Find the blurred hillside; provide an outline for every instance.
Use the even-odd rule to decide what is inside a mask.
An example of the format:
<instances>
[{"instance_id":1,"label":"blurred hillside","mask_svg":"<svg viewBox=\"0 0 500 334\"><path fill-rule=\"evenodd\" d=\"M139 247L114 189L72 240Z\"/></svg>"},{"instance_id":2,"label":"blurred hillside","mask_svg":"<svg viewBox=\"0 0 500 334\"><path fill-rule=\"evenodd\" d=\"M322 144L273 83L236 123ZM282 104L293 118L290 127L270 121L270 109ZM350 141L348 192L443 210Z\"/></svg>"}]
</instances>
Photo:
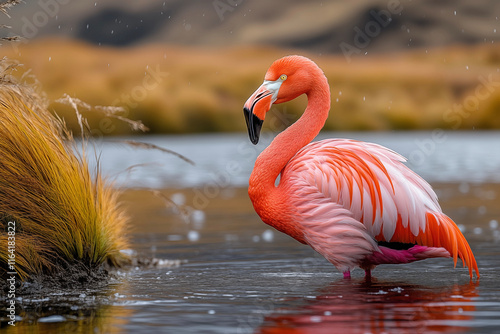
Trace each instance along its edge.
<instances>
[{"instance_id":1,"label":"blurred hillside","mask_svg":"<svg viewBox=\"0 0 500 334\"><path fill-rule=\"evenodd\" d=\"M499 26L500 2L495 0L439 0L412 1L408 0L307 1L293 0L213 0L209 1L193 0L144 1L126 0L86 1L48 0L44 1L27 1L16 6L10 12L12 19L2 22L13 27L5 33L19 35L30 40L55 35L80 39L98 45L126 46L150 43L215 46L256 45L270 45L276 47L303 49L316 53L337 53L345 51L346 44L362 49L362 53L387 52L415 47L426 48L456 44L490 43L498 41L500 32L495 31Z\"/></svg>"},{"instance_id":2,"label":"blurred hillside","mask_svg":"<svg viewBox=\"0 0 500 334\"><path fill-rule=\"evenodd\" d=\"M245 124L242 111L243 103L262 81L266 70L273 60L295 51L267 47L241 46L228 48L172 46L163 44L153 44L124 48L97 46L71 40L41 39L14 47L6 45L0 49L2 54L23 64L11 73L26 80L37 79L51 101L68 94L93 105L123 106L126 112L119 115L142 120L152 133L174 133L228 131L245 131ZM500 129L500 45L484 44L475 46L458 46L427 50L418 50L367 57L359 56L349 63L342 55L317 55L303 51L299 52L314 59L324 70L331 86L332 98L332 111L325 128L331 130L371 130L444 129ZM92 130L98 135L132 133L127 124L95 112L86 112ZM306 100L302 98L273 108L275 116L283 126L295 120L304 109ZM79 129L74 112L67 106L53 101L50 107L64 119L76 133ZM264 125L273 126L276 132L276 122L266 121Z\"/></svg>"},{"instance_id":3,"label":"blurred hillside","mask_svg":"<svg viewBox=\"0 0 500 334\"><path fill-rule=\"evenodd\" d=\"M201 0L140 1L122 0L90 1L47 0L20 3L9 11L11 18L3 17L2 23L13 27L1 31L3 36L22 36L19 43L4 43L1 54L22 64L12 74L30 80L38 80L51 102L67 94L93 105L122 106L126 111L116 116L142 120L152 133L171 133L225 131L245 131L245 125L241 110L243 103L261 82L268 66L277 58L294 53L309 56L323 68L332 87L332 114L325 127L330 130L468 129L500 129L500 49L498 45L500 2L493 0L422 1L398 0L323 1ZM131 133L128 125L110 116L91 111L84 114L98 135ZM302 99L273 108L281 124L293 121L303 111L306 101ZM74 112L66 105L52 102L51 109L64 118L76 133L79 129Z\"/></svg>"}]
</instances>

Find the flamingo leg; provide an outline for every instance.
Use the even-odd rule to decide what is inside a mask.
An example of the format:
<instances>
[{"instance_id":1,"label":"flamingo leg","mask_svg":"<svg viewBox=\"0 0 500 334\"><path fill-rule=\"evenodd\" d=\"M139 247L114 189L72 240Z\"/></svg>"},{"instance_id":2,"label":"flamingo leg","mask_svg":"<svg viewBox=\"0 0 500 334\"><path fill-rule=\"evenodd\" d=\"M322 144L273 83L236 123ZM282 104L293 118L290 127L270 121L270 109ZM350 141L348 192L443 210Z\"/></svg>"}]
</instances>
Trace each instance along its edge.
<instances>
[{"instance_id":1,"label":"flamingo leg","mask_svg":"<svg viewBox=\"0 0 500 334\"><path fill-rule=\"evenodd\" d=\"M351 277L349 269L348 271L343 272L344 279L350 279Z\"/></svg>"},{"instance_id":2,"label":"flamingo leg","mask_svg":"<svg viewBox=\"0 0 500 334\"><path fill-rule=\"evenodd\" d=\"M371 279L371 271L370 269L366 269L365 272L365 278L370 279Z\"/></svg>"}]
</instances>

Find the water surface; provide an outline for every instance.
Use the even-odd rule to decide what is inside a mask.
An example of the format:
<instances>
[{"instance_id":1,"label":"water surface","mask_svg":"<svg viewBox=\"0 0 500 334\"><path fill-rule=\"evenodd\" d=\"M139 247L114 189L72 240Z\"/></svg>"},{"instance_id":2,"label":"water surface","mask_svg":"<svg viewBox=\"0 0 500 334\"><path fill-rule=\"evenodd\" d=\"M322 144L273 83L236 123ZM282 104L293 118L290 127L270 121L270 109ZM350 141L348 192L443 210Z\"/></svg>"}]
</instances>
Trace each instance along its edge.
<instances>
[{"instance_id":1,"label":"water surface","mask_svg":"<svg viewBox=\"0 0 500 334\"><path fill-rule=\"evenodd\" d=\"M120 138L98 141L97 148L101 155L101 166L107 174L115 176L119 185L127 187L179 188L203 186L209 184L217 184L225 186L242 187L248 185L248 178L258 155L268 145L275 134L268 132L263 132L261 140L257 146L251 144L246 134L165 136L134 137L133 139L146 141L153 144L170 149L187 157L196 163L192 166L175 157L149 150L136 150L124 144L119 143ZM394 150L408 159L408 166L414 170L429 182L500 182L500 131L485 132L442 132L434 130L438 132L345 133L327 132L319 134L317 140L328 138L346 138L376 143ZM127 168L134 165L142 165L125 172Z\"/></svg>"},{"instance_id":2,"label":"water surface","mask_svg":"<svg viewBox=\"0 0 500 334\"><path fill-rule=\"evenodd\" d=\"M122 198L132 217L131 243L133 249L143 256L165 259L181 259L183 264L171 267L139 268L119 273L107 286L27 295L18 298L18 323L8 332L59 333L69 332L120 333L482 333L497 333L500 328L500 227L499 183L500 159L496 153L500 140L499 133L467 134L447 134L446 140L436 144L433 151L425 155L425 161L413 161L413 168L430 180L438 193L444 211L456 221L469 241L479 265L481 280L470 282L468 272L459 264L455 270L451 259L433 259L406 265L386 265L375 268L372 281L365 281L362 270L354 270L352 279L347 280L329 263L309 248L263 224L256 215L247 197L245 186L256 155L262 147L245 146L245 136L155 137L152 142L177 151L197 162L193 167L171 156L152 151L134 151L120 144L106 142L101 145L104 173L117 175L117 182L128 187ZM408 156L420 149L430 133L390 134L346 134L342 136L379 142ZM131 165L145 162L154 164L127 173L117 174ZM233 161L240 162L241 169L225 169ZM154 187L161 195L153 194L147 187Z\"/></svg>"}]
</instances>

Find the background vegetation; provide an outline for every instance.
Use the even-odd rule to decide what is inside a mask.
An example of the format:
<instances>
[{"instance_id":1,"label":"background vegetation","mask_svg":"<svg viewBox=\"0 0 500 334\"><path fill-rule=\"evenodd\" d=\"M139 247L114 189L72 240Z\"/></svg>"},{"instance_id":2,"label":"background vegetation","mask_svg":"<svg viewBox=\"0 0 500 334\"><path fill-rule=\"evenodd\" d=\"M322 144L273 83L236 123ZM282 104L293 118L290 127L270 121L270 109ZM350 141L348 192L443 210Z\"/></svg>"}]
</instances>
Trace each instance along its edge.
<instances>
[{"instance_id":1,"label":"background vegetation","mask_svg":"<svg viewBox=\"0 0 500 334\"><path fill-rule=\"evenodd\" d=\"M432 50L414 49L412 51L353 58L350 63L341 55L318 55L296 50L261 47L244 47L220 48L168 46L159 44L123 48L101 47L65 39L38 39L27 44L4 45L1 53L23 65L13 74L21 78L28 71L37 78L50 101L56 101L66 93L93 105L107 105L122 106L125 110L121 116L142 120L152 133L176 133L245 131L242 109L243 103L262 81L265 72L274 59L293 53L301 53L314 59L324 70L331 86L332 98L332 113L324 129L345 131L356 130L420 130L437 128L450 129L500 129L500 48L494 44L446 47ZM97 135L134 134L128 125L96 112L89 112L86 116ZM51 102L49 109L64 119L72 131L79 132L79 126L74 113L69 106L56 102ZM296 117L303 111L307 100L303 98L275 108ZM476 96L479 88L481 97ZM488 88L483 84L489 81Z\"/></svg>"}]
</instances>

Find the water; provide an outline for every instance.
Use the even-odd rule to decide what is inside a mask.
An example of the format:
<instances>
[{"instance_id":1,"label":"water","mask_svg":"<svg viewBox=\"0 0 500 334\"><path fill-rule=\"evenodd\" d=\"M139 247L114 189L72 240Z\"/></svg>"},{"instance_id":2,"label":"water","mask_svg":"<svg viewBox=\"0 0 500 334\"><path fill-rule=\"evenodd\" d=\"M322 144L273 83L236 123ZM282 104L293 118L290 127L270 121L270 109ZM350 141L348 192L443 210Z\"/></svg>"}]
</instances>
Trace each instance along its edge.
<instances>
[{"instance_id":1,"label":"water","mask_svg":"<svg viewBox=\"0 0 500 334\"><path fill-rule=\"evenodd\" d=\"M96 147L102 154L101 165L106 174L115 176L119 185L127 187L151 187L155 188L190 187L197 187L215 183L223 186L242 187L248 185L248 178L258 155L270 142L274 134L265 131L257 147L251 144L246 134L139 137L139 141L143 140L156 145L167 148L181 154L194 161L196 165L192 166L177 158L166 154L160 155L158 151L135 150L124 144L119 143L119 139L100 142ZM347 138L377 143L394 150L409 159L408 165L429 182L500 182L500 154L496 154L500 145L500 132L441 132L347 133L327 133L319 134L317 139L334 138ZM142 165L125 173L126 168L134 165Z\"/></svg>"},{"instance_id":2,"label":"water","mask_svg":"<svg viewBox=\"0 0 500 334\"><path fill-rule=\"evenodd\" d=\"M255 148L246 144L246 135L176 137L153 137L152 142L183 154L195 161L195 167L157 151L134 151L117 143L103 143L101 160L105 174L115 174L118 184L132 188L156 188L166 197L174 200L179 206L170 206L146 189L127 189L122 198L132 217L132 248L143 256L185 261L180 266L157 268L139 268L119 273L108 286L22 296L18 301L18 323L6 332L62 333L66 332L123 333L477 333L497 333L500 328L500 285L497 280L500 267L500 227L499 184L500 158L496 153L500 143L500 133L446 134L446 140L432 145L424 140L432 137L429 133L361 134L334 134L340 136L378 142L408 156L419 150L426 154L422 164L419 153L414 153L413 168L432 182L441 200L442 207L462 228L478 260L481 276L479 281L470 282L467 270L458 266L454 269L451 259L433 259L406 265L386 265L375 268L372 281L365 281L362 270L354 270L352 280L345 280L335 268L309 248L263 224L256 215L247 197L245 186L256 155L264 145ZM131 165L145 162L154 164L136 169L129 173L118 173ZM226 168L236 164L242 168Z\"/></svg>"}]
</instances>

